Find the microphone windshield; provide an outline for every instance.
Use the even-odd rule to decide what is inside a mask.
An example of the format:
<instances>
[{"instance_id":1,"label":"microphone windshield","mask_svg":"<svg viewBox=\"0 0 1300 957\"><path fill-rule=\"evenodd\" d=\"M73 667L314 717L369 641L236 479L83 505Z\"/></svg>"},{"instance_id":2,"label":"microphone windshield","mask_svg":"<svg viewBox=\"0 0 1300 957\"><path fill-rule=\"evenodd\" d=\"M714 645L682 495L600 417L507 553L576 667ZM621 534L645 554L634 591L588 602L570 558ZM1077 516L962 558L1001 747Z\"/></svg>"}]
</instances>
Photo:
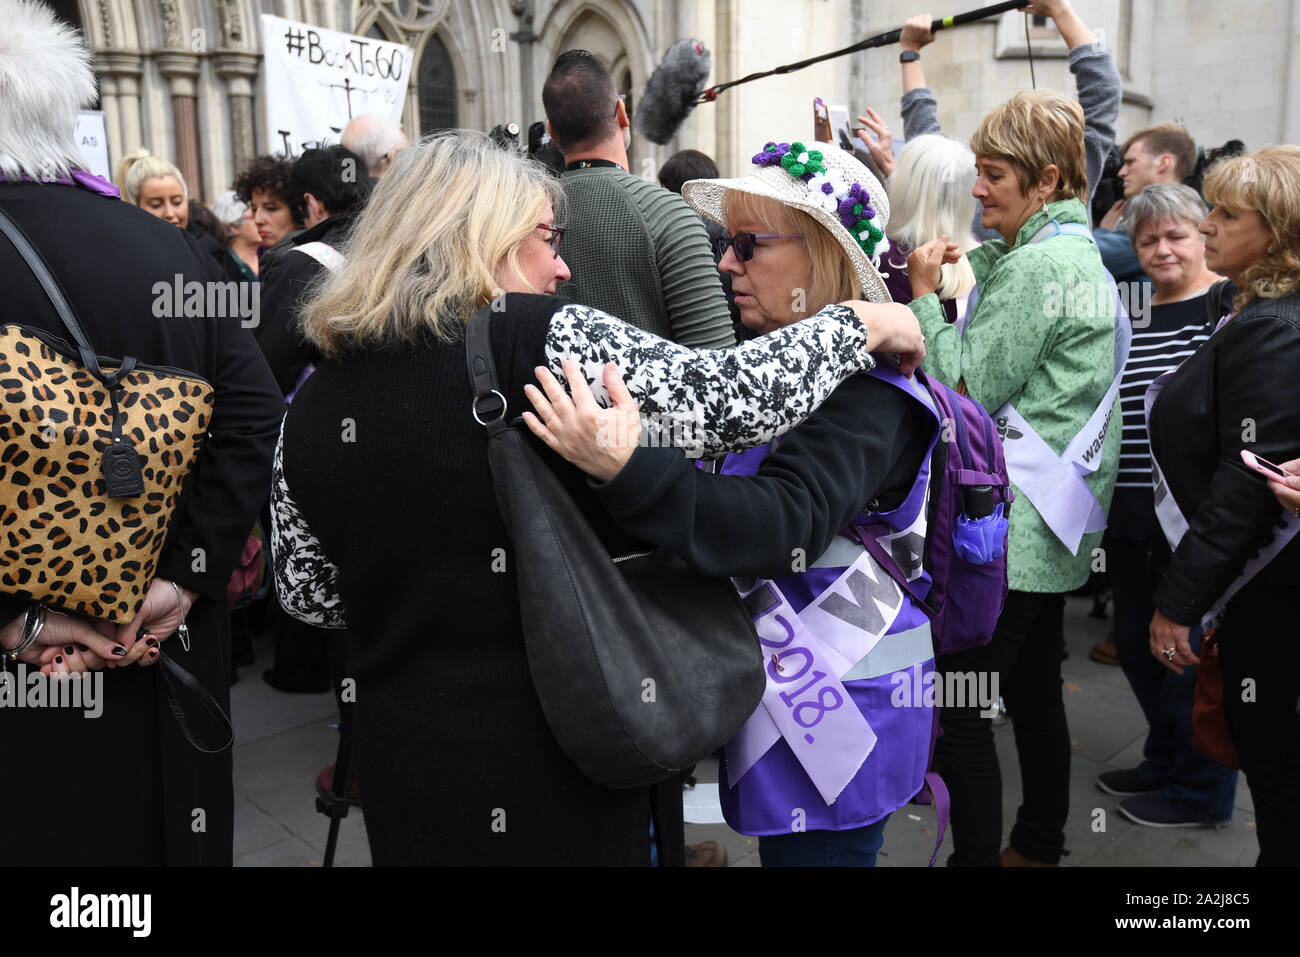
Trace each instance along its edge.
<instances>
[{"instance_id":1,"label":"microphone windshield","mask_svg":"<svg viewBox=\"0 0 1300 957\"><path fill-rule=\"evenodd\" d=\"M636 128L652 142L663 146L669 141L689 114L705 85L710 69L710 55L701 42L687 39L676 42L669 49L648 83L636 116Z\"/></svg>"}]
</instances>

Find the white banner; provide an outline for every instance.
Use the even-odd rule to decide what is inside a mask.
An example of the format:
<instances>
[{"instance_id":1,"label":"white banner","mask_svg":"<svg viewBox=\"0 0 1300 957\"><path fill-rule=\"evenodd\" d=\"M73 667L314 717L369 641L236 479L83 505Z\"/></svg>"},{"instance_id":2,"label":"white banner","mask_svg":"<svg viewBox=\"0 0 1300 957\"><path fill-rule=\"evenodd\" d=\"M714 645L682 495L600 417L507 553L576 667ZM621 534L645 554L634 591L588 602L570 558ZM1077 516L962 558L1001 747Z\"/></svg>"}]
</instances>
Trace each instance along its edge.
<instances>
[{"instance_id":1,"label":"white banner","mask_svg":"<svg viewBox=\"0 0 1300 957\"><path fill-rule=\"evenodd\" d=\"M85 164L85 168L96 175L111 181L112 177L109 162L108 145L105 126L105 116L102 111L92 110L83 110L78 113L75 131L76 142Z\"/></svg>"},{"instance_id":2,"label":"white banner","mask_svg":"<svg viewBox=\"0 0 1300 957\"><path fill-rule=\"evenodd\" d=\"M262 20L267 89L267 139L270 153L295 157L312 146L336 143L349 119L363 115L379 115L400 123L415 52L409 46L344 33L264 14Z\"/></svg>"}]
</instances>

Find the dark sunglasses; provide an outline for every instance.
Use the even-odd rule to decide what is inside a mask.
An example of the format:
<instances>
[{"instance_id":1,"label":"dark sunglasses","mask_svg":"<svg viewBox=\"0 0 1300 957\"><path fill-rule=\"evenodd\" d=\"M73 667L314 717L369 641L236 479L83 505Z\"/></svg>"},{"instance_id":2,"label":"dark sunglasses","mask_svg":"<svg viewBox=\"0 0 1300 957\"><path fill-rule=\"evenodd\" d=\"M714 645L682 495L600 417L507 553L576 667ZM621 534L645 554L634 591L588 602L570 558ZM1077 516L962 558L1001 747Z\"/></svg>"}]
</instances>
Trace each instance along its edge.
<instances>
[{"instance_id":1,"label":"dark sunglasses","mask_svg":"<svg viewBox=\"0 0 1300 957\"><path fill-rule=\"evenodd\" d=\"M565 228L543 223L538 223L537 228L546 230L549 234L546 241L551 248L554 254L558 257L565 233Z\"/></svg>"},{"instance_id":2,"label":"dark sunglasses","mask_svg":"<svg viewBox=\"0 0 1300 957\"><path fill-rule=\"evenodd\" d=\"M724 256L729 248L733 248L737 259L741 262L748 262L752 260L754 253L755 245L758 240L767 240L793 238L803 238L798 234L759 234L744 232L729 236L720 236L714 239L715 254L719 260Z\"/></svg>"}]
</instances>

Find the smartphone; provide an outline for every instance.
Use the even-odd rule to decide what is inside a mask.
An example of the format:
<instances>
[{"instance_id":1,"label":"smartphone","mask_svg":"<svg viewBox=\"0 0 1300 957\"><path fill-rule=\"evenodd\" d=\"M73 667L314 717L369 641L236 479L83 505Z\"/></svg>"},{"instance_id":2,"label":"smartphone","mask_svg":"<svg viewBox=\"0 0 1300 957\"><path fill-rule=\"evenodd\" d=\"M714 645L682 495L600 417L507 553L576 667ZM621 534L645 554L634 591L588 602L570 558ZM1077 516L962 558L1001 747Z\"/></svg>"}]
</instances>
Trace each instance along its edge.
<instances>
[{"instance_id":1,"label":"smartphone","mask_svg":"<svg viewBox=\"0 0 1300 957\"><path fill-rule=\"evenodd\" d=\"M827 106L819 96L814 101L813 111L814 115L814 139L819 142L828 143L834 142Z\"/></svg>"},{"instance_id":2,"label":"smartphone","mask_svg":"<svg viewBox=\"0 0 1300 957\"><path fill-rule=\"evenodd\" d=\"M1243 461L1247 466L1270 479L1284 484L1289 473L1285 472L1281 467L1247 450L1243 449L1240 454Z\"/></svg>"},{"instance_id":3,"label":"smartphone","mask_svg":"<svg viewBox=\"0 0 1300 957\"><path fill-rule=\"evenodd\" d=\"M828 110L828 117L831 128L835 135L835 140L839 141L840 135L848 138L852 143L852 137L849 122L848 110L846 106L829 105Z\"/></svg>"}]
</instances>

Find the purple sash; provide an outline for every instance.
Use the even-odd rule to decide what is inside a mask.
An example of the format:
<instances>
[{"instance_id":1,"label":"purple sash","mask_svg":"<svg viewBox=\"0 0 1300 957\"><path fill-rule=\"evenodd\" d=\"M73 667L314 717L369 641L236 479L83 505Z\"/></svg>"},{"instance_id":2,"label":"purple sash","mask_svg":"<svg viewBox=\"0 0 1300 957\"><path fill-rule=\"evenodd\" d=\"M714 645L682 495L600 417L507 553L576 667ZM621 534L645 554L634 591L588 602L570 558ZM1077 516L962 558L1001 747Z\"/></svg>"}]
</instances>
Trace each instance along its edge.
<instances>
[{"instance_id":1,"label":"purple sash","mask_svg":"<svg viewBox=\"0 0 1300 957\"><path fill-rule=\"evenodd\" d=\"M737 831L748 834L780 834L803 830L842 830L872 824L909 801L925 780L934 710L920 702L899 708L892 676L899 671L934 672L927 617L860 544L837 538L827 556L805 572L780 579L736 583L753 617L767 660L768 685L761 706L724 749L724 774L720 798L727 821ZM924 540L929 456L902 505L889 513L871 515L874 530L894 554L911 545L918 555ZM728 457L721 470L725 474L754 474L770 448L766 446ZM876 376L889 379L922 402L914 383L889 369ZM919 590L927 590L930 580L918 563L916 574Z\"/></svg>"}]
</instances>

